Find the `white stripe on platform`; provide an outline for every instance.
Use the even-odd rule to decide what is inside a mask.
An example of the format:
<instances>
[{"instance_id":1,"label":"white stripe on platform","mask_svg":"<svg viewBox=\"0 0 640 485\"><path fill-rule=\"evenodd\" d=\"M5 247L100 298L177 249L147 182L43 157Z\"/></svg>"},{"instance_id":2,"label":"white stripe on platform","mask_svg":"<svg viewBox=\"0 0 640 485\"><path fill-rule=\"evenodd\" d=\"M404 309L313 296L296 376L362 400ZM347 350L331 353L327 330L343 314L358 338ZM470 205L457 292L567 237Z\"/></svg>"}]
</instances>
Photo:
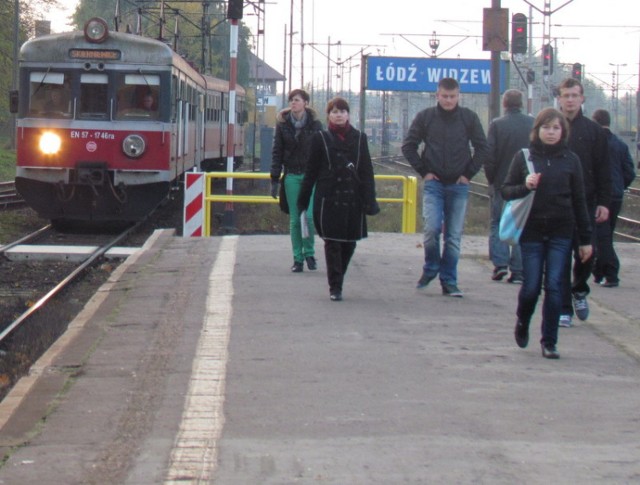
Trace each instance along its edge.
<instances>
[{"instance_id":1,"label":"white stripe on platform","mask_svg":"<svg viewBox=\"0 0 640 485\"><path fill-rule=\"evenodd\" d=\"M206 483L212 479L217 463L217 445L224 423L223 407L225 388L226 365L228 358L228 345L230 334L230 323L232 312L233 286L232 282L235 264L238 236L225 236L222 240L215 263L209 277L209 289L206 307L206 313L193 364L189 387L185 402L180 429L172 453L165 484Z\"/></svg>"}]
</instances>

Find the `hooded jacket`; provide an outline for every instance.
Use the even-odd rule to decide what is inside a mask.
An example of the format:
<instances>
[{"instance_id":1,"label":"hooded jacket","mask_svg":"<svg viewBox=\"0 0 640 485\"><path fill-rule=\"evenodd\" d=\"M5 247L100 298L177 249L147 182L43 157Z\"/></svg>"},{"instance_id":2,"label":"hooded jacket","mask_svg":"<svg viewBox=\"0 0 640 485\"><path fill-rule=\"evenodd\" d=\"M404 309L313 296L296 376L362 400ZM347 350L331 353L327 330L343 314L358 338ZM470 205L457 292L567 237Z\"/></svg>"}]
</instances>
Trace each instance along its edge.
<instances>
[{"instance_id":1,"label":"hooded jacket","mask_svg":"<svg viewBox=\"0 0 640 485\"><path fill-rule=\"evenodd\" d=\"M547 237L555 237L572 239L576 226L581 246L590 244L592 228L586 202L581 163L576 154L571 151L564 142L549 146L539 142L532 142L530 146L530 159L533 163L535 172L541 175L530 214L520 239L521 242L540 241ZM501 190L503 200L510 200L525 197L530 191L524 183L529 172L522 151L518 151L514 157Z\"/></svg>"}]
</instances>

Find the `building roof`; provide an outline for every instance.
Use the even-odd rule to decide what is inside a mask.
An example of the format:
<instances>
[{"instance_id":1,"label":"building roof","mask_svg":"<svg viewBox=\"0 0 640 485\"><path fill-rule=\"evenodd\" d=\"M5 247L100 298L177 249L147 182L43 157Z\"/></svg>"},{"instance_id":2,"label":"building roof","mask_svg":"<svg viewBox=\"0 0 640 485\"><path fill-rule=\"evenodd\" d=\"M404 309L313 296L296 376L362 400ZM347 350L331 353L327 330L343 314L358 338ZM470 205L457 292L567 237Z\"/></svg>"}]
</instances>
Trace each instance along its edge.
<instances>
[{"instance_id":1,"label":"building roof","mask_svg":"<svg viewBox=\"0 0 640 485\"><path fill-rule=\"evenodd\" d=\"M285 81L286 77L267 64L266 62L249 51L249 69L250 67L249 75L250 79L260 82L270 82Z\"/></svg>"}]
</instances>

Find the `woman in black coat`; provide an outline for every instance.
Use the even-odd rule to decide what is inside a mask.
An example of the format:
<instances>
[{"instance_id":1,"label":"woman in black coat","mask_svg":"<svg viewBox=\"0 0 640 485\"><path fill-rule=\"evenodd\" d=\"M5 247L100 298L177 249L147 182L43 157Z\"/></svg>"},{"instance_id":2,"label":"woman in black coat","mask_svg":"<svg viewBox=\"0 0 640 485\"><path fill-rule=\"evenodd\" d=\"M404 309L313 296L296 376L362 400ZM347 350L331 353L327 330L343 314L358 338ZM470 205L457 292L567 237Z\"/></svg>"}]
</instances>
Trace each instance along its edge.
<instances>
[{"instance_id":1,"label":"woman in black coat","mask_svg":"<svg viewBox=\"0 0 640 485\"><path fill-rule=\"evenodd\" d=\"M376 215L380 210L376 201L374 176L366 135L352 127L349 122L349 105L345 99L337 97L329 101L326 110L328 117L328 130L314 134L298 201L300 211L306 210L309 205L314 185L315 191L313 206L314 225L318 234L325 242L325 256L331 301L341 301L344 276L356 246L356 241L367 237L366 215Z\"/></svg>"}]
</instances>

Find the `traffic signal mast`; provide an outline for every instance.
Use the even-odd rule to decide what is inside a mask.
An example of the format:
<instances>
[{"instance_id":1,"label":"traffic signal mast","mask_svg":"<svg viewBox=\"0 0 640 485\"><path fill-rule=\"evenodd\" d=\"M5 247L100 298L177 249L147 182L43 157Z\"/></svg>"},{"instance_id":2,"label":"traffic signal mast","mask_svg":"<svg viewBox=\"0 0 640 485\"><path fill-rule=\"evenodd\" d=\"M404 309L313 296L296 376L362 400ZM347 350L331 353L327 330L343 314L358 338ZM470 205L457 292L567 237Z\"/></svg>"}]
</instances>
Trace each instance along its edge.
<instances>
[{"instance_id":1,"label":"traffic signal mast","mask_svg":"<svg viewBox=\"0 0 640 485\"><path fill-rule=\"evenodd\" d=\"M527 17L521 13L517 13L512 16L511 54L525 54L527 51L528 38L527 29Z\"/></svg>"}]
</instances>

